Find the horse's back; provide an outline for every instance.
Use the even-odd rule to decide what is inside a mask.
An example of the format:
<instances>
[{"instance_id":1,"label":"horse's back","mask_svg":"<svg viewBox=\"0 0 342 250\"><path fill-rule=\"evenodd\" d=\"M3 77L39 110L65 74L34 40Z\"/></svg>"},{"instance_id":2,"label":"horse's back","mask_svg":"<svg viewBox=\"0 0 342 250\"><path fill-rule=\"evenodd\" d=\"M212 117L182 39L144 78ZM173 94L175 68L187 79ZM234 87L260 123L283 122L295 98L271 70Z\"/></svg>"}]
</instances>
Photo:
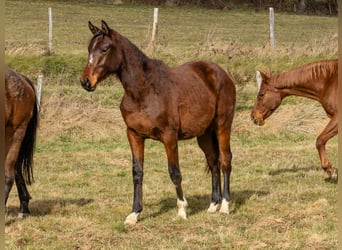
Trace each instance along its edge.
<instances>
[{"instance_id":1,"label":"horse's back","mask_svg":"<svg viewBox=\"0 0 342 250\"><path fill-rule=\"evenodd\" d=\"M231 75L222 68L222 67L215 63L210 61L193 61L184 64L178 67L180 68L185 67L183 68L189 67L204 81L207 83L213 84L213 88L214 87L218 89L220 88L222 84L225 85L230 86L234 88L234 81Z\"/></svg>"}]
</instances>

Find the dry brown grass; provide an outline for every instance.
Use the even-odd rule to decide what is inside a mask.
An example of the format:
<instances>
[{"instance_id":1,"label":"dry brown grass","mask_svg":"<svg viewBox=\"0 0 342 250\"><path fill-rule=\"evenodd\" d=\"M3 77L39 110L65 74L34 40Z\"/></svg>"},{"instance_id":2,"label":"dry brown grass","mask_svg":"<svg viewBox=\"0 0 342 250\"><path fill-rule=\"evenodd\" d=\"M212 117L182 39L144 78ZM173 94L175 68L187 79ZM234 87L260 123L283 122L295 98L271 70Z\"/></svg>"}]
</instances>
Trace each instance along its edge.
<instances>
[{"instance_id":1,"label":"dry brown grass","mask_svg":"<svg viewBox=\"0 0 342 250\"><path fill-rule=\"evenodd\" d=\"M105 138L112 134L116 134L118 129L122 130L124 125L121 116L120 110L109 106L101 106L98 104L91 101L92 97L88 98L83 95L80 96L77 92L81 92L83 89L72 89L75 93L75 95L71 95L60 92L58 90L51 95L43 98L42 115L40 125L40 133L43 138L49 138L50 140L54 140L59 136L64 134L74 138L80 137L87 140L95 138L98 140ZM113 90L112 87L109 91Z\"/></svg>"},{"instance_id":2,"label":"dry brown grass","mask_svg":"<svg viewBox=\"0 0 342 250\"><path fill-rule=\"evenodd\" d=\"M332 33L327 35L322 39L316 39L309 41L304 45L299 46L294 43L290 44L285 47L275 48L277 49L272 48L268 42L263 45L259 47L253 46L247 46L236 40L228 41L223 42L213 36L213 38L207 40L199 49L199 55L205 54L214 55L226 55L230 59L234 57L241 56L266 57L277 57L286 56L290 58L294 58L298 57L298 55L302 56L333 55L336 53L338 45L338 37L337 33Z\"/></svg>"}]
</instances>

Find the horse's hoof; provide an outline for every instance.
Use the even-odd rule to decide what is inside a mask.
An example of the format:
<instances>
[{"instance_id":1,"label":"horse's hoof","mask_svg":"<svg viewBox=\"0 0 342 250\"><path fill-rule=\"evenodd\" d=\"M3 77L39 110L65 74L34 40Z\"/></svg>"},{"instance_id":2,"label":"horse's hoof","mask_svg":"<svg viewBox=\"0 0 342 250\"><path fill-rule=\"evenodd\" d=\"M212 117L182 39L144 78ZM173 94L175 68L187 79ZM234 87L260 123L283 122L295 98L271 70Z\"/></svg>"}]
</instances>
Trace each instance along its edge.
<instances>
[{"instance_id":1,"label":"horse's hoof","mask_svg":"<svg viewBox=\"0 0 342 250\"><path fill-rule=\"evenodd\" d=\"M184 210L180 209L179 208L177 216L180 218L185 219L183 220L187 220L186 211L183 209Z\"/></svg>"},{"instance_id":2,"label":"horse's hoof","mask_svg":"<svg viewBox=\"0 0 342 250\"><path fill-rule=\"evenodd\" d=\"M132 212L132 213L127 216L125 220L124 224L129 225L135 225L137 223L138 219L139 213Z\"/></svg>"},{"instance_id":3,"label":"horse's hoof","mask_svg":"<svg viewBox=\"0 0 342 250\"><path fill-rule=\"evenodd\" d=\"M334 168L334 170L331 176L331 180L334 182L338 182L338 169Z\"/></svg>"},{"instance_id":4,"label":"horse's hoof","mask_svg":"<svg viewBox=\"0 0 342 250\"><path fill-rule=\"evenodd\" d=\"M30 216L30 214L28 213L19 212L18 214L18 218L21 219L25 218L26 217Z\"/></svg>"},{"instance_id":5,"label":"horse's hoof","mask_svg":"<svg viewBox=\"0 0 342 250\"><path fill-rule=\"evenodd\" d=\"M185 201L185 197L184 199L183 197L184 201L182 201L178 199L177 200L178 212L177 216L183 219L187 219L185 207L186 209L187 205L188 205L186 199Z\"/></svg>"},{"instance_id":6,"label":"horse's hoof","mask_svg":"<svg viewBox=\"0 0 342 250\"><path fill-rule=\"evenodd\" d=\"M229 201L228 201L225 199L223 199L221 204L221 208L220 208L219 212L225 214L229 214Z\"/></svg>"},{"instance_id":7,"label":"horse's hoof","mask_svg":"<svg viewBox=\"0 0 342 250\"><path fill-rule=\"evenodd\" d=\"M338 183L338 170L336 168L332 168L331 174L329 174L329 177L325 179L325 182L336 183Z\"/></svg>"},{"instance_id":8,"label":"horse's hoof","mask_svg":"<svg viewBox=\"0 0 342 250\"><path fill-rule=\"evenodd\" d=\"M212 202L209 207L207 211L209 213L215 213L216 212L219 205L217 202L216 204Z\"/></svg>"}]
</instances>

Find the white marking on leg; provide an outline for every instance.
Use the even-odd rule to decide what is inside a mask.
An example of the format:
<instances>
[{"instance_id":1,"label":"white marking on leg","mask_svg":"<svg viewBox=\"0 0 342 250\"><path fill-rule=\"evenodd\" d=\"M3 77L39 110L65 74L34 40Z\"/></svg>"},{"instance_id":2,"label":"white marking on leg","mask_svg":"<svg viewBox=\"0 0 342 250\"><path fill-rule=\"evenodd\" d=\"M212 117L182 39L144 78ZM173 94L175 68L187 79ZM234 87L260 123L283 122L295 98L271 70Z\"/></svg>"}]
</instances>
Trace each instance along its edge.
<instances>
[{"instance_id":1,"label":"white marking on leg","mask_svg":"<svg viewBox=\"0 0 342 250\"><path fill-rule=\"evenodd\" d=\"M139 213L138 213L133 212L129 214L126 218L124 224L133 225L135 225L137 223L138 219Z\"/></svg>"},{"instance_id":2,"label":"white marking on leg","mask_svg":"<svg viewBox=\"0 0 342 250\"><path fill-rule=\"evenodd\" d=\"M333 168L333 172L331 178L333 181L338 181L338 170L335 168Z\"/></svg>"},{"instance_id":3,"label":"white marking on leg","mask_svg":"<svg viewBox=\"0 0 342 250\"><path fill-rule=\"evenodd\" d=\"M187 206L188 205L186 200L183 196L183 200L185 201L182 201L178 199L177 200L178 212L177 216L178 216L184 219L187 219L186 215L186 211L185 209Z\"/></svg>"},{"instance_id":4,"label":"white marking on leg","mask_svg":"<svg viewBox=\"0 0 342 250\"><path fill-rule=\"evenodd\" d=\"M22 219L29 216L29 214L20 212L18 214L18 218L21 219Z\"/></svg>"},{"instance_id":5,"label":"white marking on leg","mask_svg":"<svg viewBox=\"0 0 342 250\"><path fill-rule=\"evenodd\" d=\"M210 202L210 205L207 211L208 213L212 213L216 212L219 205L217 202L216 204L212 202L211 204Z\"/></svg>"},{"instance_id":6,"label":"white marking on leg","mask_svg":"<svg viewBox=\"0 0 342 250\"><path fill-rule=\"evenodd\" d=\"M221 213L229 214L229 201L228 201L225 199L223 199L221 205L221 207L219 211Z\"/></svg>"}]
</instances>

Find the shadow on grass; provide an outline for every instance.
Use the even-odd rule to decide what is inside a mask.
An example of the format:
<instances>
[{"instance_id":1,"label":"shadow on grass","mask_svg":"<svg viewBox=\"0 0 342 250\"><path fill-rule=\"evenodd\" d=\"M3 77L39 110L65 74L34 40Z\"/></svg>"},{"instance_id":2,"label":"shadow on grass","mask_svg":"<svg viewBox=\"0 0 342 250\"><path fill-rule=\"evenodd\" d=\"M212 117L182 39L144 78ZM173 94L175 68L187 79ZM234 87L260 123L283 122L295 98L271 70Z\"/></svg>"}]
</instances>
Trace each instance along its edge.
<instances>
[{"instance_id":1,"label":"shadow on grass","mask_svg":"<svg viewBox=\"0 0 342 250\"><path fill-rule=\"evenodd\" d=\"M304 172L308 172L314 170L318 171L322 171L322 168L316 166L300 167L294 165L290 168L282 168L272 171L268 172L270 173L268 174L272 176L279 175L286 173L293 173Z\"/></svg>"},{"instance_id":2,"label":"shadow on grass","mask_svg":"<svg viewBox=\"0 0 342 250\"><path fill-rule=\"evenodd\" d=\"M59 199L43 200L39 200L33 201L29 203L29 208L31 213L29 216L39 217L40 216L44 216L50 214L51 214L52 210L56 209L57 208L63 208L74 205L81 207L93 202L93 199L89 199L81 198L79 199ZM20 218L17 217L19 212L19 207L14 206L10 206L8 207L7 208L7 212L6 212L8 219L5 224L6 226L11 224Z\"/></svg>"},{"instance_id":3,"label":"shadow on grass","mask_svg":"<svg viewBox=\"0 0 342 250\"><path fill-rule=\"evenodd\" d=\"M232 199L230 203L230 213L236 213L239 209L239 208L245 204L247 200L254 196L265 196L270 193L267 191L241 190L243 191L236 191L231 193ZM210 194L205 194L201 195L195 195L186 197L188 203L188 207L187 212L189 216L197 215L196 214L207 210L210 204ZM163 199L157 204L151 204L151 206L160 206L160 210L150 215L153 217L156 217L163 214L167 213L169 210L173 210L177 211L176 197L171 198L167 198Z\"/></svg>"},{"instance_id":4,"label":"shadow on grass","mask_svg":"<svg viewBox=\"0 0 342 250\"><path fill-rule=\"evenodd\" d=\"M273 176L280 175L288 173L297 173L297 174L302 172L303 173L311 171L321 171L323 174L324 170L321 167L315 166L302 167L298 167L295 165L294 164L292 168L287 168L279 169L274 171L270 171L269 174L269 175ZM323 180L327 183L337 184L338 183L338 179L333 179L329 177L327 177Z\"/></svg>"}]
</instances>

